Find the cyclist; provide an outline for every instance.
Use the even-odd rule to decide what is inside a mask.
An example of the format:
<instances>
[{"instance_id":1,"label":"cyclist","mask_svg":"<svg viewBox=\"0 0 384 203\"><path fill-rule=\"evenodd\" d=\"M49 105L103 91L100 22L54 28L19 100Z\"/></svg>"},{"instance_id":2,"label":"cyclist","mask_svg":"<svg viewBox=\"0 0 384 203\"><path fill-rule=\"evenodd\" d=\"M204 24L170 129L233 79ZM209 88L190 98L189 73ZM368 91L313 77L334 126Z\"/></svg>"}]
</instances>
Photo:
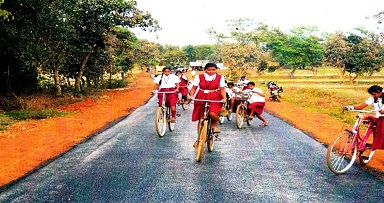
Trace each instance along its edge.
<instances>
[{"instance_id":1,"label":"cyclist","mask_svg":"<svg viewBox=\"0 0 384 203\"><path fill-rule=\"evenodd\" d=\"M252 94L250 98L248 100L249 103L247 108L250 109L249 118L251 121L255 114L262 122L263 123L258 126L266 126L268 125L268 121L261 115L264 109L265 103L265 96L263 92L260 88L255 87L255 83L253 82L249 82L247 85L248 89L242 91L245 92L252 92Z\"/></svg>"},{"instance_id":2,"label":"cyclist","mask_svg":"<svg viewBox=\"0 0 384 203\"><path fill-rule=\"evenodd\" d=\"M233 113L233 109L235 104L235 98L236 94L234 93L237 93L241 91L238 87L235 86L233 82L229 82L228 81L226 91L228 99L229 97L230 102L230 106L228 111L231 113L232 111Z\"/></svg>"},{"instance_id":3,"label":"cyclist","mask_svg":"<svg viewBox=\"0 0 384 203\"><path fill-rule=\"evenodd\" d=\"M238 80L238 84L243 85L241 86L246 86L250 81L245 77L247 76L240 76L242 77Z\"/></svg>"},{"instance_id":4,"label":"cyclist","mask_svg":"<svg viewBox=\"0 0 384 203\"><path fill-rule=\"evenodd\" d=\"M348 106L344 107L344 109L349 110L354 110L352 109L361 110L370 105L373 105L375 111L376 109L377 111L374 119L376 123L376 127L373 136L372 150L380 149L384 149L384 98L383 100L384 95L382 86L374 85L368 88L368 92L371 96L365 102L360 104L361 105Z\"/></svg>"},{"instance_id":5,"label":"cyclist","mask_svg":"<svg viewBox=\"0 0 384 203\"><path fill-rule=\"evenodd\" d=\"M169 122L175 122L176 118L176 104L178 101L177 93L179 89L180 78L173 74L171 74L171 68L169 67L164 67L162 70L162 74L157 76L154 80L155 84L154 90L155 88L155 90L159 89L158 98L158 102L159 106L162 106L162 102L163 94L165 94L167 103L164 105L172 107L171 108L171 121ZM177 91L174 93L160 93L163 92L171 92L173 91Z\"/></svg>"},{"instance_id":6,"label":"cyclist","mask_svg":"<svg viewBox=\"0 0 384 203\"><path fill-rule=\"evenodd\" d=\"M187 98L189 90L188 91L188 86L189 82L187 77L184 75L183 75L182 71L177 71L176 74L176 76L178 76L180 80L179 87L179 92L182 96L182 98L184 102L184 104L188 104L188 98Z\"/></svg>"},{"instance_id":7,"label":"cyclist","mask_svg":"<svg viewBox=\"0 0 384 203\"><path fill-rule=\"evenodd\" d=\"M207 63L204 68L205 73L203 74L197 75L192 83L192 87L190 93L191 98L196 94L195 98L205 100L214 100L226 102L225 81L223 75L217 74L218 66L214 63ZM214 133L220 133L220 130L217 125L217 122L219 119L218 115L222 107L222 103L216 102L211 102L209 109L209 115L211 119L211 123L212 127ZM192 114L192 121L198 121L204 117L204 102L194 101L194 108Z\"/></svg>"}]
</instances>

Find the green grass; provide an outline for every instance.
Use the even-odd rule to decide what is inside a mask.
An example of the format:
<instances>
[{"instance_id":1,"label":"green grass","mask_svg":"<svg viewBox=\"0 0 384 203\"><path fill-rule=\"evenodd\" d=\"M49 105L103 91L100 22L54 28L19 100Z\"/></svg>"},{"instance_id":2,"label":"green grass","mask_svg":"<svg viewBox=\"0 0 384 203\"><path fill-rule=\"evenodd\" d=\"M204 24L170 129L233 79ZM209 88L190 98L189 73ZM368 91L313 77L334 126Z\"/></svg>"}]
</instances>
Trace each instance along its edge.
<instances>
[{"instance_id":1,"label":"green grass","mask_svg":"<svg viewBox=\"0 0 384 203\"><path fill-rule=\"evenodd\" d=\"M0 131L5 130L7 127L8 126L15 122L13 119L8 116L3 112L0 112Z\"/></svg>"},{"instance_id":2,"label":"green grass","mask_svg":"<svg viewBox=\"0 0 384 203\"><path fill-rule=\"evenodd\" d=\"M12 111L7 112L4 114L12 119L17 120L36 119L43 119L51 117L66 116L64 115L72 114L67 112L62 112L51 109L47 109L43 110L36 110L34 111L30 110Z\"/></svg>"}]
</instances>

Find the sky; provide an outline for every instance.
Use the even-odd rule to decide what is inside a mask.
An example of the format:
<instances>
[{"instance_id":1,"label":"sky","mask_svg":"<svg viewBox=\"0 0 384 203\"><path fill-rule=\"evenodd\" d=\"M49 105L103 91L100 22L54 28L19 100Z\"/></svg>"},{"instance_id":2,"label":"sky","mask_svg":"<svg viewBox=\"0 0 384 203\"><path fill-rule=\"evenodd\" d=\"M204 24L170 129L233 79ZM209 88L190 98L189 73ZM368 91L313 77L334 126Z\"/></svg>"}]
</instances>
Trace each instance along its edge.
<instances>
[{"instance_id":1,"label":"sky","mask_svg":"<svg viewBox=\"0 0 384 203\"><path fill-rule=\"evenodd\" d=\"M316 26L320 32L334 32L338 31L351 32L358 27L363 27L369 30L378 32L384 28L377 29L377 20L373 19L372 16L384 10L384 0L136 0L138 9L150 12L152 17L157 20L162 30L155 33L143 32L136 29L133 31L139 39L147 39L152 42L181 46L192 45L213 44L214 40L206 33L207 29L212 28L221 33L228 33L228 25L227 20L243 18L250 18L257 22L261 22L271 27L275 27L279 28L286 33L291 29L297 26Z\"/></svg>"}]
</instances>

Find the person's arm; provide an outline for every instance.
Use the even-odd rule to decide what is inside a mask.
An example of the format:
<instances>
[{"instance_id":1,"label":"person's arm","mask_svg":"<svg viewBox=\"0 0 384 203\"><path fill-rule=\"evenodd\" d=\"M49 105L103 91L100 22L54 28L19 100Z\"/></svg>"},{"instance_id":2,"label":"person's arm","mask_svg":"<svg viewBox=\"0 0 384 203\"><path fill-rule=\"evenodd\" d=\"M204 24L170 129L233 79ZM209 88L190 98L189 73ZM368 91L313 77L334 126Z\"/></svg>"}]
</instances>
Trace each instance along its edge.
<instances>
[{"instance_id":1,"label":"person's arm","mask_svg":"<svg viewBox=\"0 0 384 203\"><path fill-rule=\"evenodd\" d=\"M221 97L222 95L223 101L224 102L226 102L227 98L226 99L226 94L225 87L220 87Z\"/></svg>"},{"instance_id":2,"label":"person's arm","mask_svg":"<svg viewBox=\"0 0 384 203\"><path fill-rule=\"evenodd\" d=\"M155 83L154 88L154 90L158 90L159 86L159 84Z\"/></svg>"},{"instance_id":3,"label":"person's arm","mask_svg":"<svg viewBox=\"0 0 384 203\"><path fill-rule=\"evenodd\" d=\"M193 98L195 94L197 87L198 86L193 85L191 89L189 94L191 98Z\"/></svg>"},{"instance_id":4,"label":"person's arm","mask_svg":"<svg viewBox=\"0 0 384 203\"><path fill-rule=\"evenodd\" d=\"M355 105L354 104L353 109L357 110L361 110L368 106L368 104L364 103L362 103L358 105Z\"/></svg>"},{"instance_id":5,"label":"person's arm","mask_svg":"<svg viewBox=\"0 0 384 203\"><path fill-rule=\"evenodd\" d=\"M179 86L180 88L179 83L175 83L176 85L176 91L179 91Z\"/></svg>"},{"instance_id":6,"label":"person's arm","mask_svg":"<svg viewBox=\"0 0 384 203\"><path fill-rule=\"evenodd\" d=\"M260 91L254 90L256 91L252 91L255 93L261 96L261 97L265 97L264 93Z\"/></svg>"}]
</instances>

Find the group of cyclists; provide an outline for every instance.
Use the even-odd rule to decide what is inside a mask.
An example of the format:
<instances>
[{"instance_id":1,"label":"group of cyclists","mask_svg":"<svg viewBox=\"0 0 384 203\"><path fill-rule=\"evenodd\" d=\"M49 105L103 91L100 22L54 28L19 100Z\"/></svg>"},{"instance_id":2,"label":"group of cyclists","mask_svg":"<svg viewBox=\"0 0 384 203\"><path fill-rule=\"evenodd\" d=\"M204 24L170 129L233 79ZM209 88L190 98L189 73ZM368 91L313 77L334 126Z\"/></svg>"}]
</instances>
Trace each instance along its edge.
<instances>
[{"instance_id":1,"label":"group of cyclists","mask_svg":"<svg viewBox=\"0 0 384 203\"><path fill-rule=\"evenodd\" d=\"M254 82L248 81L245 76L241 77L238 83L242 84L242 90L232 82L226 83L225 78L223 75L217 73L219 67L214 63L207 63L204 67L204 74L196 75L191 83L192 87L188 90L188 85L189 81L181 71L177 71L175 74L171 74L171 68L167 67L163 68L161 76L160 74L154 79L155 85L154 89L158 91L158 103L161 107L161 99L163 96L161 92L175 91L175 94L167 94L166 105L171 107L171 122L176 122L176 107L178 100L178 94L181 93L184 102L188 103L193 98L201 100L208 100L223 101L221 102L212 102L209 107L209 116L211 119L212 128L214 133L219 133L221 132L218 126L219 114L223 106L226 102L230 102L230 107L229 112L232 113L234 105L236 101L236 94L243 92L251 93L250 95L248 108L250 109L249 115L249 119L252 119L254 115L262 121L261 126L265 126L269 123L262 115L265 104L265 96L262 90L256 87ZM198 121L204 117L204 102L196 101L193 104L192 121Z\"/></svg>"}]
</instances>

